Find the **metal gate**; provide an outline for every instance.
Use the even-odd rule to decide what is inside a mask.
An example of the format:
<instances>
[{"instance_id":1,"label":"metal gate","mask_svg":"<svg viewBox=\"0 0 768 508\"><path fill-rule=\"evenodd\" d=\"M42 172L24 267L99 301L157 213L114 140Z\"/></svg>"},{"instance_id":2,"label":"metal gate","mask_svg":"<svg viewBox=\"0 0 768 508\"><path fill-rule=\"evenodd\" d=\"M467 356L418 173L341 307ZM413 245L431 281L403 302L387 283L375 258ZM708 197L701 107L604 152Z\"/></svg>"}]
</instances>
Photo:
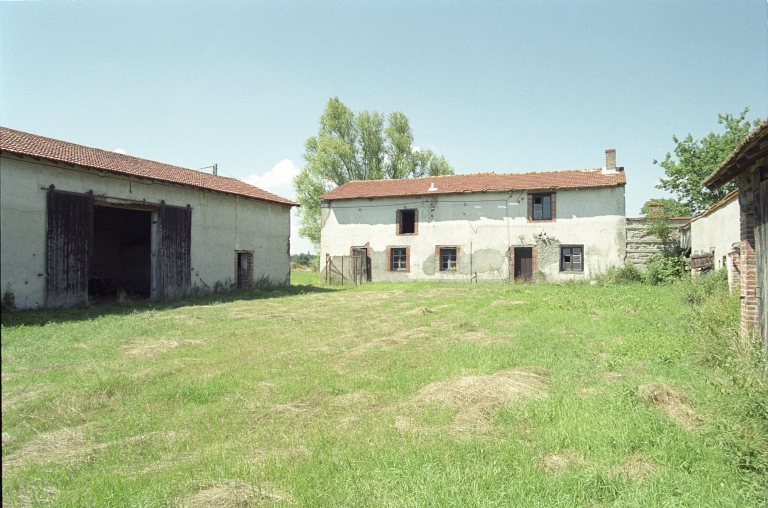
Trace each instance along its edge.
<instances>
[{"instance_id":1,"label":"metal gate","mask_svg":"<svg viewBox=\"0 0 768 508\"><path fill-rule=\"evenodd\" d=\"M368 280L368 275L367 256L364 250L353 250L353 255L347 256L334 256L326 255L325 274L325 284L334 285L354 284L356 286Z\"/></svg>"}]
</instances>

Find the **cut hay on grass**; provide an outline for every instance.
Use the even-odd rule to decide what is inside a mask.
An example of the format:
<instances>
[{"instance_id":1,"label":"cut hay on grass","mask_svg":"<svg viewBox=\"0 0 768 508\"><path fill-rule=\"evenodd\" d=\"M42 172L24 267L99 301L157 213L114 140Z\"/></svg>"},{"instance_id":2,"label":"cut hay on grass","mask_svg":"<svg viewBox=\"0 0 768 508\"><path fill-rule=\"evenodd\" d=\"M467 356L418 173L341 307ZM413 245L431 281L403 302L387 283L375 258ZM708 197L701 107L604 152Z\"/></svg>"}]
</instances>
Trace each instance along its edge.
<instances>
[{"instance_id":1,"label":"cut hay on grass","mask_svg":"<svg viewBox=\"0 0 768 508\"><path fill-rule=\"evenodd\" d=\"M3 473L22 466L27 463L39 464L52 462L61 463L67 463L75 461L81 458L92 450L93 446L86 441L86 426L71 428L65 428L52 432L40 434L23 445L15 452L3 457L2 462Z\"/></svg>"},{"instance_id":2,"label":"cut hay on grass","mask_svg":"<svg viewBox=\"0 0 768 508\"><path fill-rule=\"evenodd\" d=\"M541 459L540 463L549 474L555 474L560 472L575 464L576 465L585 466L587 463L582 454L572 450L564 450L556 454L554 453L548 454Z\"/></svg>"},{"instance_id":3,"label":"cut hay on grass","mask_svg":"<svg viewBox=\"0 0 768 508\"><path fill-rule=\"evenodd\" d=\"M266 485L252 485L240 480L227 480L207 487L200 490L186 500L181 506L188 508L246 508L260 506L268 506L279 503L291 503L287 497L276 489Z\"/></svg>"},{"instance_id":4,"label":"cut hay on grass","mask_svg":"<svg viewBox=\"0 0 768 508\"><path fill-rule=\"evenodd\" d=\"M518 301L500 300L496 300L491 303L490 307L503 306L507 306L522 305L530 303L531 302L523 301Z\"/></svg>"},{"instance_id":5,"label":"cut hay on grass","mask_svg":"<svg viewBox=\"0 0 768 508\"><path fill-rule=\"evenodd\" d=\"M658 471L659 467L646 455L642 453L633 453L628 457L619 465L615 468L614 472L618 475L625 476L638 483L642 483L647 478Z\"/></svg>"},{"instance_id":6,"label":"cut hay on grass","mask_svg":"<svg viewBox=\"0 0 768 508\"><path fill-rule=\"evenodd\" d=\"M700 421L688 404L689 404L689 398L685 392L661 383L651 383L642 385L638 389L638 397L647 403L658 408L680 424L684 428L689 430L696 426Z\"/></svg>"},{"instance_id":7,"label":"cut hay on grass","mask_svg":"<svg viewBox=\"0 0 768 508\"><path fill-rule=\"evenodd\" d=\"M430 404L439 404L456 408L451 427L458 432L484 432L489 429L492 412L510 401L525 398L541 398L546 396L547 388L545 383L546 375L543 370L533 367L526 367L497 372L491 375L465 377L455 381L436 382L426 386L415 394L410 404L408 414L402 415L397 419L395 425L400 430L412 429L414 418Z\"/></svg>"}]
</instances>

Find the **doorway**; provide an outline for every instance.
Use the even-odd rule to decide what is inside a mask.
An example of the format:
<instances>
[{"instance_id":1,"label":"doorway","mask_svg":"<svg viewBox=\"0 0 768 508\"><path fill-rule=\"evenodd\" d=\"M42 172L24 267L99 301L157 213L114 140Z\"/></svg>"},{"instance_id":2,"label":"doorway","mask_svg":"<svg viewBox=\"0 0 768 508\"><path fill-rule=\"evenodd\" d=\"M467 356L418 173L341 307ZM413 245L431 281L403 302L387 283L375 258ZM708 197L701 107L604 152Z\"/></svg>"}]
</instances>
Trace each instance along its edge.
<instances>
[{"instance_id":1,"label":"doorway","mask_svg":"<svg viewBox=\"0 0 768 508\"><path fill-rule=\"evenodd\" d=\"M533 279L533 256L532 247L514 247L514 281L529 282Z\"/></svg>"},{"instance_id":2,"label":"doorway","mask_svg":"<svg viewBox=\"0 0 768 508\"><path fill-rule=\"evenodd\" d=\"M90 274L88 284L89 298L104 302L120 297L145 299L151 297L151 272L152 264L151 247L152 213L147 211L101 206L94 206L93 225L93 249L90 261Z\"/></svg>"}]
</instances>

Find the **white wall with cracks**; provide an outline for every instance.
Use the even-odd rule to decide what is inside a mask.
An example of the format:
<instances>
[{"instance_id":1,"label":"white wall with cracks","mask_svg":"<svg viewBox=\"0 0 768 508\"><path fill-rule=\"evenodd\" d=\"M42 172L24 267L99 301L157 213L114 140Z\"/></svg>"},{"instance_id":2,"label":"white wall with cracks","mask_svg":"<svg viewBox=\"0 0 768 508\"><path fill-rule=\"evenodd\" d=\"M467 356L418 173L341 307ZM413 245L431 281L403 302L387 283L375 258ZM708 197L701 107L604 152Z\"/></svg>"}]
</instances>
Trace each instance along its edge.
<instances>
[{"instance_id":1,"label":"white wall with cracks","mask_svg":"<svg viewBox=\"0 0 768 508\"><path fill-rule=\"evenodd\" d=\"M556 213L554 221L530 221L528 215L529 191L486 192L378 198L341 199L325 202L322 214L320 261L322 269L326 255L335 256L349 255L351 247L367 247L371 256L371 280L473 280L510 281L510 247L535 247L538 277L546 280L559 281L589 278L614 266L623 266L625 258L625 187L610 187L556 190ZM561 270L561 248L565 245L583 246L584 257L583 271L565 272ZM459 246L458 266L455 271L439 271L435 258L437 246ZM397 235L396 212L404 209L418 209L418 232L411 235ZM389 271L387 253L391 247L409 247L410 269L408 273Z\"/></svg>"}]
</instances>

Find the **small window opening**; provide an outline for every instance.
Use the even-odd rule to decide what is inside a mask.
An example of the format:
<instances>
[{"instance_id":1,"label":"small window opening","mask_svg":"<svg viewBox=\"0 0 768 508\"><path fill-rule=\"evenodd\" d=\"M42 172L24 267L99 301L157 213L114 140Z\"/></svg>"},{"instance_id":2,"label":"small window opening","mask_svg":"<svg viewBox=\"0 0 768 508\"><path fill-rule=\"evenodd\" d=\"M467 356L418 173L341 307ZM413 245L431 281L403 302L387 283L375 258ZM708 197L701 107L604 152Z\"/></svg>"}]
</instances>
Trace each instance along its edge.
<instances>
[{"instance_id":1,"label":"small window opening","mask_svg":"<svg viewBox=\"0 0 768 508\"><path fill-rule=\"evenodd\" d=\"M561 271L583 271L583 265L582 261L583 247L579 246L573 246L569 247L561 247Z\"/></svg>"},{"instance_id":2,"label":"small window opening","mask_svg":"<svg viewBox=\"0 0 768 508\"><path fill-rule=\"evenodd\" d=\"M407 263L406 248L391 248L391 271L403 271L407 270Z\"/></svg>"},{"instance_id":3,"label":"small window opening","mask_svg":"<svg viewBox=\"0 0 768 508\"><path fill-rule=\"evenodd\" d=\"M411 234L415 233L415 229L416 217L415 219L416 210L401 210L400 213L401 214L400 229L399 234Z\"/></svg>"},{"instance_id":4,"label":"small window opening","mask_svg":"<svg viewBox=\"0 0 768 508\"><path fill-rule=\"evenodd\" d=\"M456 248L440 248L440 271L444 271L455 270L457 267L457 252Z\"/></svg>"}]
</instances>

